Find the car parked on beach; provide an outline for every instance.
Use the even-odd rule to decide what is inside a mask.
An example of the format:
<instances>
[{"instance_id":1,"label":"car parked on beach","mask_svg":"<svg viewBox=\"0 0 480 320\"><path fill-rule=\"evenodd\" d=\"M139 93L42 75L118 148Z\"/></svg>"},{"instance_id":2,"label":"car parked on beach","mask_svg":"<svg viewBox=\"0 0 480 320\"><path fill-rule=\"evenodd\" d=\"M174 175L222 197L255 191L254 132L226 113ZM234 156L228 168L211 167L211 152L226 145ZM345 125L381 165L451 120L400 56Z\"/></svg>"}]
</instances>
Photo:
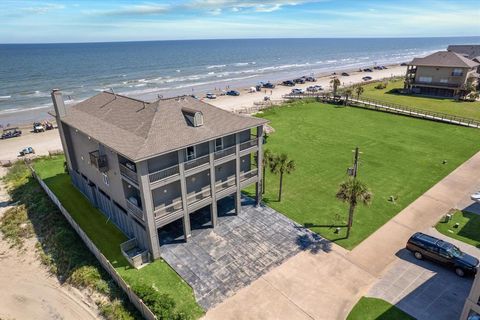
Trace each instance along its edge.
<instances>
[{"instance_id":1,"label":"car parked on beach","mask_svg":"<svg viewBox=\"0 0 480 320\"><path fill-rule=\"evenodd\" d=\"M366 76L362 78L362 80L367 81L368 81L372 80L372 77L368 76Z\"/></svg>"},{"instance_id":2,"label":"car parked on beach","mask_svg":"<svg viewBox=\"0 0 480 320\"><path fill-rule=\"evenodd\" d=\"M23 149L19 152L19 156L24 156L28 154L35 154L35 152L33 148L32 147L28 147Z\"/></svg>"},{"instance_id":3,"label":"car parked on beach","mask_svg":"<svg viewBox=\"0 0 480 320\"><path fill-rule=\"evenodd\" d=\"M373 72L373 70L369 68L364 68L363 71L366 72Z\"/></svg>"},{"instance_id":4,"label":"car parked on beach","mask_svg":"<svg viewBox=\"0 0 480 320\"><path fill-rule=\"evenodd\" d=\"M215 94L211 93L207 93L205 97L208 99L216 99L217 97Z\"/></svg>"},{"instance_id":5,"label":"car parked on beach","mask_svg":"<svg viewBox=\"0 0 480 320\"><path fill-rule=\"evenodd\" d=\"M298 79L294 79L293 82L299 84L303 84L305 83L305 79L303 78L296 78Z\"/></svg>"},{"instance_id":6,"label":"car parked on beach","mask_svg":"<svg viewBox=\"0 0 480 320\"><path fill-rule=\"evenodd\" d=\"M33 125L33 132L36 133L43 132L45 131L45 127L39 122L34 122Z\"/></svg>"},{"instance_id":7,"label":"car parked on beach","mask_svg":"<svg viewBox=\"0 0 480 320\"><path fill-rule=\"evenodd\" d=\"M239 96L240 94L240 92L236 90L229 90L231 91L227 91L226 94L226 95L233 96Z\"/></svg>"},{"instance_id":8,"label":"car parked on beach","mask_svg":"<svg viewBox=\"0 0 480 320\"><path fill-rule=\"evenodd\" d=\"M2 134L1 139L7 139L21 136L22 132L19 128L7 128L9 129L4 129Z\"/></svg>"},{"instance_id":9,"label":"car parked on beach","mask_svg":"<svg viewBox=\"0 0 480 320\"><path fill-rule=\"evenodd\" d=\"M306 91L309 92L317 92L323 89L322 88L322 87L317 85L315 86L310 86L306 88Z\"/></svg>"},{"instance_id":10,"label":"car parked on beach","mask_svg":"<svg viewBox=\"0 0 480 320\"><path fill-rule=\"evenodd\" d=\"M306 76L308 77L304 77L305 81L310 82L316 82L317 80L315 77L311 76Z\"/></svg>"},{"instance_id":11,"label":"car parked on beach","mask_svg":"<svg viewBox=\"0 0 480 320\"><path fill-rule=\"evenodd\" d=\"M275 85L273 83L269 82L265 83L262 83L262 87L264 88L271 89L275 88Z\"/></svg>"},{"instance_id":12,"label":"car parked on beach","mask_svg":"<svg viewBox=\"0 0 480 320\"><path fill-rule=\"evenodd\" d=\"M298 88L294 88L293 90L292 88L291 94L303 94L306 92L302 89Z\"/></svg>"},{"instance_id":13,"label":"car parked on beach","mask_svg":"<svg viewBox=\"0 0 480 320\"><path fill-rule=\"evenodd\" d=\"M344 72L340 75L345 76L351 76L346 72Z\"/></svg>"},{"instance_id":14,"label":"car parked on beach","mask_svg":"<svg viewBox=\"0 0 480 320\"><path fill-rule=\"evenodd\" d=\"M407 63L404 62L399 65L401 66L407 66Z\"/></svg>"},{"instance_id":15,"label":"car parked on beach","mask_svg":"<svg viewBox=\"0 0 480 320\"><path fill-rule=\"evenodd\" d=\"M419 232L417 232L410 237L406 245L406 249L413 253L416 259L428 259L448 267L454 269L456 274L461 277L465 276L467 274L476 274L480 261L476 258L468 254L463 252L457 247L450 243L429 235Z\"/></svg>"},{"instance_id":16,"label":"car parked on beach","mask_svg":"<svg viewBox=\"0 0 480 320\"><path fill-rule=\"evenodd\" d=\"M295 83L294 82L290 80L285 80L287 81L283 81L282 84L282 85L287 86L295 86Z\"/></svg>"}]
</instances>

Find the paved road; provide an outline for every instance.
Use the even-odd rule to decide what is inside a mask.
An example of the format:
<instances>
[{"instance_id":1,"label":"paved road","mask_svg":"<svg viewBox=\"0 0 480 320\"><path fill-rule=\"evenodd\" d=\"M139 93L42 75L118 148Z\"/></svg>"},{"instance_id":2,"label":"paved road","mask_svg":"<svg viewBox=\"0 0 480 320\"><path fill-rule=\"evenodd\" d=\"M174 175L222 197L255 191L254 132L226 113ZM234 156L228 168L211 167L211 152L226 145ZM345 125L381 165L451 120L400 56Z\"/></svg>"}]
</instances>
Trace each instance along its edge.
<instances>
[{"instance_id":1,"label":"paved road","mask_svg":"<svg viewBox=\"0 0 480 320\"><path fill-rule=\"evenodd\" d=\"M305 252L295 256L280 266L274 269L207 313L204 319L344 319L350 310L360 297L366 294L370 286L377 282L388 270L389 266L400 259L396 254L403 249L408 238L413 232L425 230L431 227L451 208L465 208L471 204L469 197L471 193L480 189L480 153L479 152L411 204L350 252L332 244L332 252L312 254Z\"/></svg>"}]
</instances>

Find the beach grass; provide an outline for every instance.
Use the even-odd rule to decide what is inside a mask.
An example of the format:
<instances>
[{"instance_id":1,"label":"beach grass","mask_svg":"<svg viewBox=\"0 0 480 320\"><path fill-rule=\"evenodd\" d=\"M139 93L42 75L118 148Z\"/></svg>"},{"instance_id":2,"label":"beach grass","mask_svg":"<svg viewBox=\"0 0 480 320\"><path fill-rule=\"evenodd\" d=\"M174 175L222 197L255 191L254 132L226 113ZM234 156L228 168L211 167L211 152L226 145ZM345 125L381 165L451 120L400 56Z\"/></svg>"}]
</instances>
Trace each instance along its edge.
<instances>
[{"instance_id":1,"label":"beach grass","mask_svg":"<svg viewBox=\"0 0 480 320\"><path fill-rule=\"evenodd\" d=\"M35 170L48 186L56 195L63 205L98 248L112 264L125 281L133 288L142 283L154 286L161 293L167 294L174 299L177 311L184 314L189 318L195 319L204 314L202 308L197 304L190 286L163 260L157 260L139 270L130 267L120 250L120 244L128 239L105 215L92 206L88 200L73 185L69 177L63 170L64 156L41 159L35 162Z\"/></svg>"},{"instance_id":2,"label":"beach grass","mask_svg":"<svg viewBox=\"0 0 480 320\"><path fill-rule=\"evenodd\" d=\"M446 222L442 220L435 227L438 231L447 236L458 240L474 246L480 249L480 215L464 211L457 210L454 213L450 221ZM455 227L456 223L459 223L458 227Z\"/></svg>"},{"instance_id":3,"label":"beach grass","mask_svg":"<svg viewBox=\"0 0 480 320\"><path fill-rule=\"evenodd\" d=\"M279 185L279 177L267 172L266 183L265 203L299 223L350 250L371 234L431 187L478 151L479 130L351 107L340 107L314 102L298 102L281 107L268 110L261 116L269 120L274 132L270 134L264 147L275 153L285 153L296 162L296 171L284 177L284 191L281 202L277 201ZM353 150L357 145L361 150L358 178L367 184L373 193L373 202L367 207L361 205L356 209L351 238L345 239L348 207L336 199L336 193L340 183L347 179L346 170L352 166ZM335 226L342 226L340 233L335 233ZM253 188L247 188L246 193L253 193Z\"/></svg>"},{"instance_id":4,"label":"beach grass","mask_svg":"<svg viewBox=\"0 0 480 320\"><path fill-rule=\"evenodd\" d=\"M379 83L373 83L364 85L364 92L361 97L399 104L410 107L430 111L439 112L452 115L480 120L480 101L471 102L465 101L456 101L451 98L444 98L424 97L412 95L408 95L397 93L395 89L403 89L404 83L403 79L394 80L388 81L387 87L383 89L376 89L375 86Z\"/></svg>"},{"instance_id":5,"label":"beach grass","mask_svg":"<svg viewBox=\"0 0 480 320\"><path fill-rule=\"evenodd\" d=\"M351 311L346 320L414 320L415 318L409 315L401 310L395 306L381 299L374 298L368 297L362 297L359 301L354 307Z\"/></svg>"}]
</instances>

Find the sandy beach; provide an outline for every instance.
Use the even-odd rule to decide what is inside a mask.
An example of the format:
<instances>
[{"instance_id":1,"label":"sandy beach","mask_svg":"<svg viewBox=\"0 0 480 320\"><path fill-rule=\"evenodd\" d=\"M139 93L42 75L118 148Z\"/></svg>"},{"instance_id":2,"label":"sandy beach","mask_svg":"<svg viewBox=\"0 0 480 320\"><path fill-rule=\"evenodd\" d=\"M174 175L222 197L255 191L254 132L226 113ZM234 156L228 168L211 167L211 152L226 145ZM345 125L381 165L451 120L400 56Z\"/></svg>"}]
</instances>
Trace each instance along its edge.
<instances>
[{"instance_id":1,"label":"sandy beach","mask_svg":"<svg viewBox=\"0 0 480 320\"><path fill-rule=\"evenodd\" d=\"M20 137L3 140L0 140L0 162L11 161L22 158L17 155L22 148L31 147L35 149L35 155L47 155L52 151L56 151L62 149L60 140L57 129L40 133L35 133L31 132L31 125L22 127L23 135ZM248 93L248 88L238 89L241 93L240 96L218 96L217 99L202 99L206 102L223 109L234 112L247 108L253 107L256 102L261 102L265 96L269 96L271 100L281 100L283 95L290 93L293 87L286 87L278 84L275 89L265 89L260 92ZM343 86L348 86L354 84L363 82L362 77L367 76L371 76L373 80L378 80L398 76L403 76L407 67L395 65L383 70L375 70L372 72L349 72L350 76L338 76ZM313 83L297 84L294 88L305 88L313 84L322 86L326 92L330 90L330 82L333 76L329 75L317 75L317 82ZM338 74L343 71L337 71Z\"/></svg>"}]
</instances>

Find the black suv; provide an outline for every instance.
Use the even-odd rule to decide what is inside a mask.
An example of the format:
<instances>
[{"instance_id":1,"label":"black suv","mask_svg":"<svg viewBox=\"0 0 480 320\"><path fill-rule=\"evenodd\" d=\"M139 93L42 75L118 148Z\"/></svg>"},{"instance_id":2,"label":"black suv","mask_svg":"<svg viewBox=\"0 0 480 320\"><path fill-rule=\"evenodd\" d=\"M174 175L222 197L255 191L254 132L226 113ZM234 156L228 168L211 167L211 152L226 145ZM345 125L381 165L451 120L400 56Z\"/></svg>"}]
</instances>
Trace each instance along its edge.
<instances>
[{"instance_id":1,"label":"black suv","mask_svg":"<svg viewBox=\"0 0 480 320\"><path fill-rule=\"evenodd\" d=\"M474 274L477 272L477 268L479 264L479 260L472 256L463 252L457 247L452 244L431 236L418 232L411 236L406 245L406 249L414 253L415 258L420 259L426 258L434 261L454 269L457 275L462 277L466 274Z\"/></svg>"}]
</instances>

